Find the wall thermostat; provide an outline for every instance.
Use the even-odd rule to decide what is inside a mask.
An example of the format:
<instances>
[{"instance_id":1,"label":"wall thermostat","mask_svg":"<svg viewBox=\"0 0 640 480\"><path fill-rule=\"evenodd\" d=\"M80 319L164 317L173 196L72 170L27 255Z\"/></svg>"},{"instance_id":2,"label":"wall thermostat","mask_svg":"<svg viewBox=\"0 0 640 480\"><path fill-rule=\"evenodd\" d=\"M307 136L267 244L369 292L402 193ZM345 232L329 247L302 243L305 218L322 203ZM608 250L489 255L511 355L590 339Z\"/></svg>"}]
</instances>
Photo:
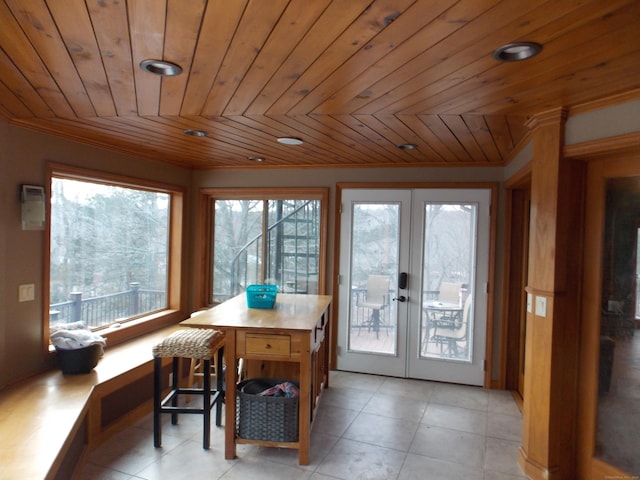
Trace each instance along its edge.
<instances>
[{"instance_id":1,"label":"wall thermostat","mask_svg":"<svg viewBox=\"0 0 640 480\"><path fill-rule=\"evenodd\" d=\"M45 230L45 194L43 186L27 185L21 185L21 192L22 216L22 230Z\"/></svg>"}]
</instances>

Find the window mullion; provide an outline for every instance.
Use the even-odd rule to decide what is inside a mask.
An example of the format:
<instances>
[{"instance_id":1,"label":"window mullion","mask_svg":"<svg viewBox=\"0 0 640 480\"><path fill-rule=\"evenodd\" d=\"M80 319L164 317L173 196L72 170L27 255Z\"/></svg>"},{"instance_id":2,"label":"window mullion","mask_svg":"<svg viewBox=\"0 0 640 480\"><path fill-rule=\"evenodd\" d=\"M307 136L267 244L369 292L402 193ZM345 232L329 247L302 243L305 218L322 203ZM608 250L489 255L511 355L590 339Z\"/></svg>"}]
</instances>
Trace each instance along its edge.
<instances>
[{"instance_id":1,"label":"window mullion","mask_svg":"<svg viewBox=\"0 0 640 480\"><path fill-rule=\"evenodd\" d=\"M263 200L262 232L262 254L261 277L261 283L264 283L267 277L270 253L268 249L268 227L269 205L269 200Z\"/></svg>"}]
</instances>

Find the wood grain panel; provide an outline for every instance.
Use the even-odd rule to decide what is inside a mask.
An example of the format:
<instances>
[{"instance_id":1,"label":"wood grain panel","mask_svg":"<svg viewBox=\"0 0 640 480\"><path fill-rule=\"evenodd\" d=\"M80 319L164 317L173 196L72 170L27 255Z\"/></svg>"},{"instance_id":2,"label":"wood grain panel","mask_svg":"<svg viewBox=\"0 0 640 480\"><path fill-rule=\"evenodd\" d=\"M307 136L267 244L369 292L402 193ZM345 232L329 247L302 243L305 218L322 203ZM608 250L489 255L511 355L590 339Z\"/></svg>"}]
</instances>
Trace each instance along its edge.
<instances>
[{"instance_id":1,"label":"wood grain panel","mask_svg":"<svg viewBox=\"0 0 640 480\"><path fill-rule=\"evenodd\" d=\"M493 138L500 153L503 158L507 157L514 147L515 143L512 138L508 122L504 116L493 115L495 116L486 116L485 119Z\"/></svg>"},{"instance_id":2,"label":"wood grain panel","mask_svg":"<svg viewBox=\"0 0 640 480\"><path fill-rule=\"evenodd\" d=\"M5 3L0 3L0 42L3 51L12 61L35 90L49 106L56 115L64 117L73 117L74 113L63 94L59 90L55 82L49 74L41 58L31 44Z\"/></svg>"},{"instance_id":3,"label":"wood grain panel","mask_svg":"<svg viewBox=\"0 0 640 480\"><path fill-rule=\"evenodd\" d=\"M31 117L33 114L22 101L22 100L15 95L14 92L2 83L0 83L0 95L4 99L0 107L2 109L2 113L5 117L14 116L18 118Z\"/></svg>"},{"instance_id":4,"label":"wood grain panel","mask_svg":"<svg viewBox=\"0 0 640 480\"><path fill-rule=\"evenodd\" d=\"M599 60L614 44L621 54L628 54L629 50L634 50L634 39L637 35L637 28L630 26L623 29L630 17L635 22L640 21L640 3L638 3L601 18L602 8L593 12L594 22L575 30L571 30L561 37L549 38L545 43L545 55L532 60L530 69L521 69L518 64L500 66L509 70L507 80L501 83L501 89L490 95L485 95L480 99L468 92L475 92L479 85L496 83L505 73L498 67L490 69L450 90L447 95L455 100L446 104L441 104L435 108L453 112L466 111L481 111L487 113L503 111L504 105L488 106L494 100L501 104L500 99L506 97L511 99L511 110L525 111L518 98L530 95L531 90L543 89L548 92L548 86L552 81L560 89L567 89L569 83L574 82L581 77L573 72L578 64L584 64L585 59L592 68L595 63L587 61L589 57ZM566 28L566 20L561 18L562 22L554 22L537 34L544 39ZM571 56L567 57L567 52L572 52ZM536 106L536 100L531 103ZM546 108L538 104L540 108Z\"/></svg>"},{"instance_id":5,"label":"wood grain panel","mask_svg":"<svg viewBox=\"0 0 640 480\"><path fill-rule=\"evenodd\" d=\"M449 157L452 160L458 162L469 160L469 156L462 146L439 116L435 115L421 115L419 117L425 124L446 147L454 156L453 158Z\"/></svg>"},{"instance_id":6,"label":"wood grain panel","mask_svg":"<svg viewBox=\"0 0 640 480\"><path fill-rule=\"evenodd\" d=\"M374 101L383 97L385 102L392 102L401 95L406 95L406 89L394 91L394 89L416 76L419 72L443 60L435 46L458 30L464 27L470 19L488 9L492 4L469 1L464 1L452 6L450 2L430 2L427 15L414 14L412 18L424 19L422 28L382 59L374 64L358 78L333 95L329 100L315 110L316 112L331 111L341 108L346 112L354 112L372 114L381 109ZM370 103L375 103L371 108L363 108ZM421 87L425 86L427 82L422 82ZM410 9L408 15L415 10ZM396 23L401 24L399 19Z\"/></svg>"},{"instance_id":7,"label":"wood grain panel","mask_svg":"<svg viewBox=\"0 0 640 480\"><path fill-rule=\"evenodd\" d=\"M527 89L522 91L527 94L518 99L513 99L511 106L506 108L497 103L483 106L482 111L526 112L530 114L537 109L545 108L549 109L553 104L545 99L551 93L558 96L562 96L577 104L583 103L608 81L613 76L619 78L618 86L622 91L635 90L639 85L640 66L636 57L631 53L634 48L633 43L637 35L634 27L622 29L614 34L603 36L602 40L593 45L593 51L600 51L611 49L611 45L616 45L616 57L610 57L608 61L602 63L596 55L584 58L582 63L589 62L589 67L579 68L574 62L573 69L560 66L548 73L552 74L553 88L548 82L546 87L542 87L533 80L528 79L522 87ZM583 84L583 89L574 88L575 84Z\"/></svg>"},{"instance_id":8,"label":"wood grain panel","mask_svg":"<svg viewBox=\"0 0 640 480\"><path fill-rule=\"evenodd\" d=\"M203 105L213 85L219 69L245 7L246 1L239 1L229 2L225 0L208 1L204 14L197 46L194 56L181 113L185 115L200 115Z\"/></svg>"},{"instance_id":9,"label":"wood grain panel","mask_svg":"<svg viewBox=\"0 0 640 480\"><path fill-rule=\"evenodd\" d=\"M640 44L637 40L640 6L638 0L548 0L540 2L525 0L277 0L192 0L0 0L0 117L9 123L140 157L195 168L287 168L450 165L505 165L529 132L525 122L535 114L557 109L579 112L640 98ZM498 63L492 56L495 47L517 40L536 40L545 47L537 57L521 63ZM159 78L139 69L139 62L150 57L178 63L184 71L178 76ZM278 136L299 136L305 143L298 148L275 143ZM199 138L184 136L184 129L204 130L208 136ZM400 151L396 145L409 142L418 145L416 150ZM265 157L264 163L248 162L247 157Z\"/></svg>"},{"instance_id":10,"label":"wood grain panel","mask_svg":"<svg viewBox=\"0 0 640 480\"><path fill-rule=\"evenodd\" d=\"M271 33L264 46L259 52L251 69L244 78L225 109L225 115L238 115L243 113L266 84L279 66L289 55L305 34L313 25L318 16L325 10L329 2L328 0L309 2L305 0L293 0L288 6ZM286 37L289 42L282 42L281 39Z\"/></svg>"},{"instance_id":11,"label":"wood grain panel","mask_svg":"<svg viewBox=\"0 0 640 480\"><path fill-rule=\"evenodd\" d=\"M294 118L287 115L271 115L264 118L268 121L276 121L285 128L288 128L285 135L290 136L296 136L296 130L299 136L309 139L309 143L317 149L324 151L327 159L335 159L338 163L345 162L349 162L352 157L357 154L353 149L348 146L336 141L324 132L313 129L299 122ZM340 155L335 154L340 151Z\"/></svg>"},{"instance_id":12,"label":"wood grain panel","mask_svg":"<svg viewBox=\"0 0 640 480\"><path fill-rule=\"evenodd\" d=\"M499 162L504 159L498 150L490 130L484 117L480 115L463 115L461 117L464 122L480 147L485 157L490 162L500 163ZM524 131L519 131L517 134L519 138L522 138Z\"/></svg>"},{"instance_id":13,"label":"wood grain panel","mask_svg":"<svg viewBox=\"0 0 640 480\"><path fill-rule=\"evenodd\" d=\"M207 2L185 2L181 0L167 0L166 33L164 39L164 59L182 66L192 65L200 28L201 19ZM181 109L189 77L188 75L180 75L169 78L165 78L162 84L160 103L160 115L178 115Z\"/></svg>"},{"instance_id":14,"label":"wood grain panel","mask_svg":"<svg viewBox=\"0 0 640 480\"><path fill-rule=\"evenodd\" d=\"M166 8L166 0L139 0L127 3L132 57L134 67L139 65L141 61L149 59L163 59L163 43ZM139 115L158 115L161 83L161 77L154 75L150 75L139 68L133 68L138 111ZM168 78L164 80L170 81L172 79Z\"/></svg>"},{"instance_id":15,"label":"wood grain panel","mask_svg":"<svg viewBox=\"0 0 640 480\"><path fill-rule=\"evenodd\" d=\"M88 0L87 4L91 20L100 50L102 61L106 68L107 76L118 115L134 115L138 114L137 107L136 94L133 79L133 62L129 35L126 4L115 0Z\"/></svg>"},{"instance_id":16,"label":"wood grain panel","mask_svg":"<svg viewBox=\"0 0 640 480\"><path fill-rule=\"evenodd\" d=\"M364 108L357 109L359 113L368 114L399 111L405 114L433 113L439 111L429 107L433 102L423 100L452 87L483 70L483 65L495 65L491 52L498 46L513 40L514 36L518 34L517 29L509 29L507 23L515 15L522 15L534 7L532 2L513 1L501 3L493 8L482 12L464 28L458 29L432 48L428 48L397 73L395 71L392 85L388 81L381 86L381 92L395 90L389 95L385 95L375 102L371 102ZM443 56L443 50L448 53Z\"/></svg>"},{"instance_id":17,"label":"wood grain panel","mask_svg":"<svg viewBox=\"0 0 640 480\"><path fill-rule=\"evenodd\" d=\"M428 158L433 162L457 162L457 160L451 151L445 146L443 142L427 125L420 117L412 115L398 115L398 117L420 137L422 144L419 144L421 151L425 152Z\"/></svg>"},{"instance_id":18,"label":"wood grain panel","mask_svg":"<svg viewBox=\"0 0 640 480\"><path fill-rule=\"evenodd\" d=\"M460 142L462 146L471 158L484 158L488 160L483 151L476 141L462 117L457 115L442 115L441 118L446 125L453 134Z\"/></svg>"},{"instance_id":19,"label":"wood grain panel","mask_svg":"<svg viewBox=\"0 0 640 480\"><path fill-rule=\"evenodd\" d=\"M417 14L418 10L424 12L424 1L412 5L405 11L406 15L400 15L399 11L386 16L382 23L387 25L380 33L370 40L360 49L337 69L325 78L322 83L299 102L291 111L298 113L313 111L318 113L342 111L335 105L343 105L344 98L333 95L338 88L349 85L354 95L359 93L366 97L367 91L361 91L362 80L358 76L366 71L383 72L394 68L370 68L373 64L399 50L410 56L415 55L417 44L428 44L429 40L420 35L415 35L427 24L451 3L447 0L441 0L437 1L429 0L428 14ZM332 96L326 109L316 107L323 101ZM346 114L351 112L343 110Z\"/></svg>"},{"instance_id":20,"label":"wood grain panel","mask_svg":"<svg viewBox=\"0 0 640 480\"><path fill-rule=\"evenodd\" d=\"M78 76L70 57L46 6L40 0L7 0L8 5L34 48L38 51L42 60L51 76L73 110L75 115L81 117L94 117L96 113L90 102L87 93Z\"/></svg>"},{"instance_id":21,"label":"wood grain panel","mask_svg":"<svg viewBox=\"0 0 640 480\"><path fill-rule=\"evenodd\" d=\"M488 56L484 57L478 62L473 62L457 73L461 81L454 86L443 89L439 89L437 95L433 95L429 99L406 110L406 113L417 112L425 108L432 110L457 114L461 112L497 113L477 108L488 95L479 95L479 91L474 88L479 85L492 87L483 93L491 94L495 92L508 102L513 102L513 96L517 96L520 90L505 91L503 82L489 76L496 75L503 79L510 79L517 73L526 78L534 77L545 68L539 65L548 55L545 42L547 33L560 31L567 26L558 24L553 20L557 17L563 20L571 5L565 3L551 2L553 5L545 4L533 10L525 16L515 20L512 25L506 25L489 39L496 44L505 43L504 39L500 39L495 36L507 32L514 38L522 38L524 28L533 30L530 38L545 44L545 56L540 56L523 63L498 63ZM467 107L457 106L467 97L469 101Z\"/></svg>"},{"instance_id":22,"label":"wood grain panel","mask_svg":"<svg viewBox=\"0 0 640 480\"><path fill-rule=\"evenodd\" d=\"M339 35L372 3L368 0L334 0L328 8L321 15L285 61L279 66L278 70L249 107L246 113L251 114L261 114L266 112L272 105L313 63L331 43Z\"/></svg>"},{"instance_id":23,"label":"wood grain panel","mask_svg":"<svg viewBox=\"0 0 640 480\"><path fill-rule=\"evenodd\" d=\"M299 130L293 131L278 120L288 121L286 117L282 116L274 118L263 115L246 115L242 116L231 117L235 121L257 129L270 135L274 144L276 137L302 135ZM323 137L317 132L307 129L313 137L307 138L304 146L280 146L291 154L295 155L296 161L291 164L298 165L303 165L315 156L317 160L323 159L324 162L328 162L331 155L332 159L339 160L340 156L332 155L328 148L315 139ZM313 145L320 145L317 150Z\"/></svg>"},{"instance_id":24,"label":"wood grain panel","mask_svg":"<svg viewBox=\"0 0 640 480\"><path fill-rule=\"evenodd\" d=\"M202 110L203 115L221 115L232 96L254 61L281 15L283 10L286 6L288 0L272 0L265 2L258 0L251 0L244 12L220 69L217 74L215 82L216 88L209 93Z\"/></svg>"},{"instance_id":25,"label":"wood grain panel","mask_svg":"<svg viewBox=\"0 0 640 480\"><path fill-rule=\"evenodd\" d=\"M178 117L166 118L162 117L157 121L182 128L191 128L195 127L212 133L204 139L197 137L188 137L195 141L203 140L211 145L212 154L219 155L225 154L227 159L237 164L249 164L247 158L249 156L262 156L268 158L272 156L279 156L293 163L297 157L293 154L283 154L274 143L273 137L263 134L259 131L249 128L237 123L226 117L220 117L216 119L202 119L202 117Z\"/></svg>"},{"instance_id":26,"label":"wood grain panel","mask_svg":"<svg viewBox=\"0 0 640 480\"><path fill-rule=\"evenodd\" d=\"M361 136L357 136L352 130L345 127L345 125L325 116L317 117L303 115L299 116L293 116L293 119L303 124L321 135L315 137L321 146L326 144L330 147L338 148L347 147L349 151L344 150L345 157L353 164L366 164L371 156L376 156L378 161L384 161L384 157L379 156L378 152L373 152L365 145Z\"/></svg>"},{"instance_id":27,"label":"wood grain panel","mask_svg":"<svg viewBox=\"0 0 640 480\"><path fill-rule=\"evenodd\" d=\"M93 32L92 25L84 2L64 0L47 0L47 6L50 11L75 67L94 108L97 116L116 116L116 111L105 71L102 66L99 48Z\"/></svg>"},{"instance_id":28,"label":"wood grain panel","mask_svg":"<svg viewBox=\"0 0 640 480\"><path fill-rule=\"evenodd\" d=\"M12 98L3 96L3 106L7 109L11 116L21 117L35 115L39 117L49 117L54 115L48 105L12 62L10 58L6 55L4 51L0 50L0 74L2 77L2 83L5 88L12 93ZM24 109L15 103L14 99L18 99L23 105ZM24 108L29 109L29 113L25 112Z\"/></svg>"},{"instance_id":29,"label":"wood grain panel","mask_svg":"<svg viewBox=\"0 0 640 480\"><path fill-rule=\"evenodd\" d=\"M366 154L383 163L390 162L399 158L402 152L398 150L395 146L389 145L381 135L351 115L331 115L333 116L311 114L310 116L320 122L339 128L342 134L357 141L361 145L367 148ZM337 122L343 127L338 127ZM380 146L384 149L382 152Z\"/></svg>"},{"instance_id":30,"label":"wood grain panel","mask_svg":"<svg viewBox=\"0 0 640 480\"><path fill-rule=\"evenodd\" d=\"M74 141L95 146L109 145L109 149L121 153L127 154L136 149L137 143L133 137L126 134L126 129L109 129L103 124L93 125L86 120L81 121L58 118L48 120L31 118L32 119L14 120L15 125L50 134L59 134ZM149 143L144 149L139 149L141 158L168 161L176 165L187 167L191 162L169 150L162 149ZM97 122L98 118L92 121Z\"/></svg>"},{"instance_id":31,"label":"wood grain panel","mask_svg":"<svg viewBox=\"0 0 640 480\"><path fill-rule=\"evenodd\" d=\"M413 2L409 0L382 0L373 3L341 34L334 41L323 53L270 108L266 113L287 112L320 84L324 81L328 73L332 72L359 50L366 47L373 37L382 31L390 22L394 21L403 10Z\"/></svg>"}]
</instances>

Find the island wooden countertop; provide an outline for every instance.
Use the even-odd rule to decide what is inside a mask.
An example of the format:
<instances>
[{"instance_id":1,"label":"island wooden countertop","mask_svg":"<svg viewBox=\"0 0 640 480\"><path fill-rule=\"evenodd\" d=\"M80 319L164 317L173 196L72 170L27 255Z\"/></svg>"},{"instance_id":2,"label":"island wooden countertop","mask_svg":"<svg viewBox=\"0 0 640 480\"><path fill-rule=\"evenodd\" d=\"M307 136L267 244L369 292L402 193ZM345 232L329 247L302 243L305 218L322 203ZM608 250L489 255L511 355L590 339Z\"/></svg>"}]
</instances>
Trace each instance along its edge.
<instances>
[{"instance_id":1,"label":"island wooden countertop","mask_svg":"<svg viewBox=\"0 0 640 480\"><path fill-rule=\"evenodd\" d=\"M285 294L279 293L276 298L274 309L266 309L248 308L245 294L239 295L227 301L182 322L181 325L190 327L211 328L233 328L237 329L248 328L259 328L279 330L312 331L315 327L318 320L328 307L332 300L330 295Z\"/></svg>"}]
</instances>

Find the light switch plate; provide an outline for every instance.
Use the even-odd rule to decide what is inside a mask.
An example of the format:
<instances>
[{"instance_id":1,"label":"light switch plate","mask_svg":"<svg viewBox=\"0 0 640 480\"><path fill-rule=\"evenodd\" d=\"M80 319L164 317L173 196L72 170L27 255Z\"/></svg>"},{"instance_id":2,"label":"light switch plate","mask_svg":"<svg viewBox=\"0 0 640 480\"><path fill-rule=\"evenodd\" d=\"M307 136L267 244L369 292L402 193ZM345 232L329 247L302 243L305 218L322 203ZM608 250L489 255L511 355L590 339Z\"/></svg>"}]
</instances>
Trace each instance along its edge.
<instances>
[{"instance_id":1,"label":"light switch plate","mask_svg":"<svg viewBox=\"0 0 640 480\"><path fill-rule=\"evenodd\" d=\"M527 293L527 312L529 313L533 313L533 296L531 293Z\"/></svg>"},{"instance_id":2,"label":"light switch plate","mask_svg":"<svg viewBox=\"0 0 640 480\"><path fill-rule=\"evenodd\" d=\"M547 304L547 300L546 297L542 296L536 296L535 307L535 314L538 316L542 317L546 317Z\"/></svg>"},{"instance_id":3,"label":"light switch plate","mask_svg":"<svg viewBox=\"0 0 640 480\"><path fill-rule=\"evenodd\" d=\"M24 284L19 286L18 297L18 301L20 302L33 301L35 297L35 284Z\"/></svg>"}]
</instances>

